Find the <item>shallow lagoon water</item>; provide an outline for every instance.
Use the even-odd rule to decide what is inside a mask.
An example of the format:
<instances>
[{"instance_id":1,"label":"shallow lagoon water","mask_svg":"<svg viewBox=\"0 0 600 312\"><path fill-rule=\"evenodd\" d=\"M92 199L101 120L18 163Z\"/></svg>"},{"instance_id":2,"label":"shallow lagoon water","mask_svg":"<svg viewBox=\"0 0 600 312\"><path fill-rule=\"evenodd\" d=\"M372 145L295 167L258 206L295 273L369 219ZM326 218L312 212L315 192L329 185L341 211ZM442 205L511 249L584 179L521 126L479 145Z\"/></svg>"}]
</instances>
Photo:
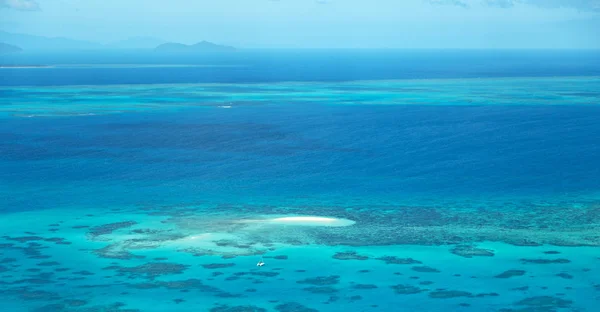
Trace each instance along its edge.
<instances>
[{"instance_id":1,"label":"shallow lagoon water","mask_svg":"<svg viewBox=\"0 0 600 312\"><path fill-rule=\"evenodd\" d=\"M582 247L542 245L536 246L517 246L499 242L480 241L469 244L470 252L457 251L457 245L405 245L365 246L323 245L315 232L287 225L270 226L265 228L242 227L228 219L222 211L203 227L193 217L203 215L191 207L162 210L167 214L124 211L99 211L95 209L60 210L14 213L3 218L3 230L17 235L25 226L31 233L3 238L3 261L8 270L3 273L3 298L14 311L25 311L45 306L44 311L78 311L79 307L69 307L70 302L82 299L86 308L122 302L129 308L145 311L184 310L219 310L218 305L239 306L251 305L269 310L287 310L281 304L295 302L318 311L334 311L344 308L356 310L413 310L419 307L431 310L487 310L535 308L552 311L562 305L566 310L591 308L598 300L598 282L596 273L598 260L597 246ZM256 267L255 262L262 257L267 264L263 267ZM271 241L247 240L255 235ZM204 235L203 231L214 231L218 229L223 232ZM107 250L104 246L116 246L116 250ZM14 263L5 259L20 259Z\"/></svg>"},{"instance_id":2,"label":"shallow lagoon water","mask_svg":"<svg viewBox=\"0 0 600 312\"><path fill-rule=\"evenodd\" d=\"M600 298L600 179L600 145L598 77L386 80L343 82L310 82L56 86L5 86L0 88L0 199L0 298L6 311L311 311L442 311L593 311ZM347 220L333 227L309 221L301 224L271 220L307 216ZM266 266L255 266L262 257Z\"/></svg>"}]
</instances>

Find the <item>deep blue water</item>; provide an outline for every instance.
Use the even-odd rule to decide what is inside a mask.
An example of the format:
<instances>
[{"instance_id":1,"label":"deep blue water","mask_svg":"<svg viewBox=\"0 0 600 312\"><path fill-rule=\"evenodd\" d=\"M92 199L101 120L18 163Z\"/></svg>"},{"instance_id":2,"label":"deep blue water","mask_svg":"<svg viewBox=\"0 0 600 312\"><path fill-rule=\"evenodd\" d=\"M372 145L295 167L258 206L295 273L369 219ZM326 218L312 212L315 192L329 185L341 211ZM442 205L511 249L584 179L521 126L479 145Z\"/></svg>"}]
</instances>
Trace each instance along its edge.
<instances>
[{"instance_id":1,"label":"deep blue water","mask_svg":"<svg viewBox=\"0 0 600 312\"><path fill-rule=\"evenodd\" d=\"M116 184L126 193L117 200L123 203L142 198L165 201L164 194L154 192L162 185L169 184L168 193L192 201L216 197L245 197L257 196L278 197L311 196L316 198L331 196L399 198L417 195L442 196L510 195L553 196L596 192L600 189L600 146L597 142L600 135L600 107L542 107L526 106L518 107L392 106L376 107L354 106L314 106L282 105L277 107L222 109L190 109L183 112L145 112L130 114L82 117L17 119L5 120L0 126L1 142L0 164L9 188L17 194L28 193L8 200L8 209L41 205L35 198L40 195L69 201L79 198L81 183L99 193L109 193ZM92 200L97 204L115 199L95 195ZM38 187L43 187L48 193L31 193ZM41 206L51 206L52 201L46 201Z\"/></svg>"},{"instance_id":2,"label":"deep blue water","mask_svg":"<svg viewBox=\"0 0 600 312\"><path fill-rule=\"evenodd\" d=\"M220 65L219 67L101 68L51 68L31 70L3 69L0 78L0 85L76 85L174 83L220 82L243 83L291 81L336 81L426 78L529 77L548 76L587 76L600 75L600 52L595 50L387 50L248 50L229 54L196 56L192 55L166 55L147 52L92 52L4 55L0 60L0 64L25 65L85 64L90 65L117 64L155 64Z\"/></svg>"}]
</instances>

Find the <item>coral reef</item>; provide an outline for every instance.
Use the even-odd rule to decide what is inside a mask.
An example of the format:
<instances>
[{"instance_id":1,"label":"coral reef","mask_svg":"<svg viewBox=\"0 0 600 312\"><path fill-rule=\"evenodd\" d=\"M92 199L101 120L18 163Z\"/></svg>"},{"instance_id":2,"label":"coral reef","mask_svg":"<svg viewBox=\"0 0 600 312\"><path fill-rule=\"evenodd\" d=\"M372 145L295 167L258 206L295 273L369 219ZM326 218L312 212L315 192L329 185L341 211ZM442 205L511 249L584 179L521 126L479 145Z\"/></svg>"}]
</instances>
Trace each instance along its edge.
<instances>
[{"instance_id":1,"label":"coral reef","mask_svg":"<svg viewBox=\"0 0 600 312\"><path fill-rule=\"evenodd\" d=\"M363 289L361 290L368 289L374 289L379 287L373 284L356 284L352 286L352 288L357 289Z\"/></svg>"},{"instance_id":2,"label":"coral reef","mask_svg":"<svg viewBox=\"0 0 600 312\"><path fill-rule=\"evenodd\" d=\"M391 287L397 295L398 294L406 295L411 294L417 294L421 292L426 291L426 289L422 289L414 286L408 285L399 284L397 285L391 286Z\"/></svg>"},{"instance_id":3,"label":"coral reef","mask_svg":"<svg viewBox=\"0 0 600 312\"><path fill-rule=\"evenodd\" d=\"M429 293L429 297L431 298L440 299L444 299L460 297L472 297L473 295L472 293L464 291L452 290L436 290Z\"/></svg>"},{"instance_id":4,"label":"coral reef","mask_svg":"<svg viewBox=\"0 0 600 312\"><path fill-rule=\"evenodd\" d=\"M289 302L287 303L280 304L275 307L275 309L279 312L318 312L318 310L310 308L309 308L298 303L293 302ZM221 311L216 311L219 312Z\"/></svg>"},{"instance_id":5,"label":"coral reef","mask_svg":"<svg viewBox=\"0 0 600 312\"><path fill-rule=\"evenodd\" d=\"M88 234L93 238L102 235L110 234L115 231L126 228L130 227L137 224L137 222L135 221L122 221L124 222L119 222L101 225L99 226L95 226L89 229Z\"/></svg>"},{"instance_id":6,"label":"coral reef","mask_svg":"<svg viewBox=\"0 0 600 312\"><path fill-rule=\"evenodd\" d=\"M556 297L546 296L538 296L534 297L529 297L519 301L514 304L520 306L525 306L529 309L536 311L551 311L557 308L568 308L572 306L573 301L560 298Z\"/></svg>"},{"instance_id":7,"label":"coral reef","mask_svg":"<svg viewBox=\"0 0 600 312\"><path fill-rule=\"evenodd\" d=\"M308 284L320 286L327 285L331 285L338 284L339 282L339 277L341 276L335 275L331 276L323 276L312 278L307 278L302 280L296 281L296 283L301 284Z\"/></svg>"},{"instance_id":8,"label":"coral reef","mask_svg":"<svg viewBox=\"0 0 600 312\"><path fill-rule=\"evenodd\" d=\"M311 287L303 288L303 290L314 294L330 294L338 292L338 290L332 287L328 286L323 286L319 287Z\"/></svg>"},{"instance_id":9,"label":"coral reef","mask_svg":"<svg viewBox=\"0 0 600 312\"><path fill-rule=\"evenodd\" d=\"M360 255L359 255L354 251L348 251L346 252L337 252L333 257L334 259L341 260L368 260L369 258L368 256Z\"/></svg>"},{"instance_id":10,"label":"coral reef","mask_svg":"<svg viewBox=\"0 0 600 312\"><path fill-rule=\"evenodd\" d=\"M203 268L208 269L215 269L226 268L235 266L235 263L214 263L212 264L205 264L201 265Z\"/></svg>"},{"instance_id":11,"label":"coral reef","mask_svg":"<svg viewBox=\"0 0 600 312\"><path fill-rule=\"evenodd\" d=\"M417 272L430 273L437 273L441 272L437 269L431 267L425 266L415 266L410 269Z\"/></svg>"},{"instance_id":12,"label":"coral reef","mask_svg":"<svg viewBox=\"0 0 600 312\"><path fill-rule=\"evenodd\" d=\"M570 274L563 272L556 274L556 276L566 279L573 279L573 276Z\"/></svg>"},{"instance_id":13,"label":"coral reef","mask_svg":"<svg viewBox=\"0 0 600 312\"><path fill-rule=\"evenodd\" d=\"M120 273L127 274L131 278L136 278L140 277L152 279L164 275L181 274L190 266L186 265L173 263L157 262L158 263L149 263L142 265L134 267L123 267L115 266L110 269L115 269Z\"/></svg>"},{"instance_id":14,"label":"coral reef","mask_svg":"<svg viewBox=\"0 0 600 312\"><path fill-rule=\"evenodd\" d=\"M571 261L567 259L561 258L557 259L521 259L519 260L523 263L544 264L561 264L570 263Z\"/></svg>"},{"instance_id":15,"label":"coral reef","mask_svg":"<svg viewBox=\"0 0 600 312\"><path fill-rule=\"evenodd\" d=\"M508 270L506 271L501 273L495 276L495 278L508 278L513 277L522 276L527 272L523 270Z\"/></svg>"},{"instance_id":16,"label":"coral reef","mask_svg":"<svg viewBox=\"0 0 600 312\"><path fill-rule=\"evenodd\" d=\"M452 248L450 252L456 255L461 256L466 258L479 257L490 257L494 256L494 252L490 250L486 249L477 248L477 247L470 245L460 245L453 248Z\"/></svg>"},{"instance_id":17,"label":"coral reef","mask_svg":"<svg viewBox=\"0 0 600 312\"><path fill-rule=\"evenodd\" d=\"M385 257L376 258L376 260L384 261L387 264L422 264L422 262L411 258L400 258L393 256L383 256Z\"/></svg>"}]
</instances>

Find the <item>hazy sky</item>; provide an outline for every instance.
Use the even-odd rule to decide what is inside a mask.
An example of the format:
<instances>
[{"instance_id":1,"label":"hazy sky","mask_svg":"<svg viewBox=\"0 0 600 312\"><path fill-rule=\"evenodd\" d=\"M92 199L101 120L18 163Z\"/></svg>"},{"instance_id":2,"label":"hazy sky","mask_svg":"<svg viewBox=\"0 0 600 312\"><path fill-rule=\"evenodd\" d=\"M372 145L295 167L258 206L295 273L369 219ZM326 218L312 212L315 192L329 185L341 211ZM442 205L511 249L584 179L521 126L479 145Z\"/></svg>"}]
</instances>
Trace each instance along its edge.
<instances>
[{"instance_id":1,"label":"hazy sky","mask_svg":"<svg viewBox=\"0 0 600 312\"><path fill-rule=\"evenodd\" d=\"M0 30L47 36L60 36L106 43L136 36L148 36L186 43L205 40L242 47L284 47L321 48L325 47L404 48L600 48L600 0L0 0Z\"/></svg>"}]
</instances>

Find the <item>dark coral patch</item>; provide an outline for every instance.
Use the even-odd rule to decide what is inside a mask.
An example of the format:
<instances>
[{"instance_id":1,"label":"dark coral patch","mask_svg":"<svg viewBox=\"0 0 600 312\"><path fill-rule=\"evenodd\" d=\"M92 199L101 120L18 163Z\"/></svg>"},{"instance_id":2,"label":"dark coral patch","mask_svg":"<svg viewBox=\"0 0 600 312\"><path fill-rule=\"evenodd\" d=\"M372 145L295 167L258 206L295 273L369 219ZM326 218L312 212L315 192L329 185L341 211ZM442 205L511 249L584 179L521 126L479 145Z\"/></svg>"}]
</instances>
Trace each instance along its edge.
<instances>
[{"instance_id":1,"label":"dark coral patch","mask_svg":"<svg viewBox=\"0 0 600 312\"><path fill-rule=\"evenodd\" d=\"M561 264L570 263L571 261L567 259L561 258L557 259L520 259L522 263L544 264Z\"/></svg>"},{"instance_id":2,"label":"dark coral patch","mask_svg":"<svg viewBox=\"0 0 600 312\"><path fill-rule=\"evenodd\" d=\"M379 287L373 284L356 284L352 286L352 288L357 289L362 289L360 290L369 289L375 289Z\"/></svg>"},{"instance_id":3,"label":"dark coral patch","mask_svg":"<svg viewBox=\"0 0 600 312\"><path fill-rule=\"evenodd\" d=\"M92 237L103 235L110 234L115 231L121 229L130 227L137 224L137 222L135 221L122 221L124 222L119 222L113 223L97 226L92 227L88 232Z\"/></svg>"},{"instance_id":4,"label":"dark coral patch","mask_svg":"<svg viewBox=\"0 0 600 312\"><path fill-rule=\"evenodd\" d=\"M366 256L357 254L355 251L349 251L345 252L337 252L333 257L334 259L341 260L361 260L361 261L370 259L368 258L370 257Z\"/></svg>"},{"instance_id":5,"label":"dark coral patch","mask_svg":"<svg viewBox=\"0 0 600 312\"><path fill-rule=\"evenodd\" d=\"M37 266L53 266L60 265L60 263L55 261L52 261L48 262L42 262L37 264Z\"/></svg>"},{"instance_id":6,"label":"dark coral patch","mask_svg":"<svg viewBox=\"0 0 600 312\"><path fill-rule=\"evenodd\" d=\"M452 290L437 290L429 293L429 297L431 298L442 299L454 298L459 297L473 297L472 293L464 291Z\"/></svg>"},{"instance_id":7,"label":"dark coral patch","mask_svg":"<svg viewBox=\"0 0 600 312\"><path fill-rule=\"evenodd\" d=\"M60 312L65 311L65 305L63 304L48 304L31 310L31 312Z\"/></svg>"},{"instance_id":8,"label":"dark coral patch","mask_svg":"<svg viewBox=\"0 0 600 312\"><path fill-rule=\"evenodd\" d=\"M288 256L286 255L278 255L276 256L264 256L264 258L267 258L279 260L287 260L288 258Z\"/></svg>"},{"instance_id":9,"label":"dark coral patch","mask_svg":"<svg viewBox=\"0 0 600 312\"><path fill-rule=\"evenodd\" d=\"M17 259L15 258L4 258L0 260L0 264L12 263L17 261Z\"/></svg>"},{"instance_id":10,"label":"dark coral patch","mask_svg":"<svg viewBox=\"0 0 600 312\"><path fill-rule=\"evenodd\" d=\"M542 244L538 242L533 241L528 239L522 239L509 239L505 242L516 246L531 247L541 246Z\"/></svg>"},{"instance_id":11,"label":"dark coral patch","mask_svg":"<svg viewBox=\"0 0 600 312\"><path fill-rule=\"evenodd\" d=\"M325 303L326 304L332 303L338 301L340 299L339 296L337 296L333 295L332 297L331 295Z\"/></svg>"},{"instance_id":12,"label":"dark coral patch","mask_svg":"<svg viewBox=\"0 0 600 312\"><path fill-rule=\"evenodd\" d=\"M513 277L522 276L527 272L523 270L508 270L495 276L495 278L509 278Z\"/></svg>"},{"instance_id":13,"label":"dark coral patch","mask_svg":"<svg viewBox=\"0 0 600 312\"><path fill-rule=\"evenodd\" d=\"M547 254L553 254L551 255L557 254L561 254L561 252L557 251L545 251L542 253Z\"/></svg>"},{"instance_id":14,"label":"dark coral patch","mask_svg":"<svg viewBox=\"0 0 600 312\"><path fill-rule=\"evenodd\" d=\"M289 303L280 304L275 307L275 309L279 312L318 312L318 310L310 308L309 308L298 303L292 302L287 302ZM220 311L216 311L217 312L222 312ZM211 311L211 312L215 312L215 311Z\"/></svg>"},{"instance_id":15,"label":"dark coral patch","mask_svg":"<svg viewBox=\"0 0 600 312\"><path fill-rule=\"evenodd\" d=\"M78 275L82 275L87 276L95 275L96 274L85 270L83 270L81 271L72 272L72 274Z\"/></svg>"},{"instance_id":16,"label":"dark coral patch","mask_svg":"<svg viewBox=\"0 0 600 312\"><path fill-rule=\"evenodd\" d=\"M480 298L483 297L495 297L499 296L499 294L494 292L490 293L480 293L475 295L474 297Z\"/></svg>"},{"instance_id":17,"label":"dark coral patch","mask_svg":"<svg viewBox=\"0 0 600 312\"><path fill-rule=\"evenodd\" d=\"M469 245L461 245L454 247L450 252L456 255L467 258L478 257L490 257L494 256L494 252L491 250L479 248Z\"/></svg>"},{"instance_id":18,"label":"dark coral patch","mask_svg":"<svg viewBox=\"0 0 600 312\"><path fill-rule=\"evenodd\" d=\"M253 276L272 277L277 276L280 274L278 272L258 271L251 271L247 272L237 272L232 275L237 276L239 276L237 277L249 275Z\"/></svg>"},{"instance_id":19,"label":"dark coral patch","mask_svg":"<svg viewBox=\"0 0 600 312\"><path fill-rule=\"evenodd\" d=\"M56 293L46 291L38 290L30 290L27 288L20 288L13 291L16 294L22 299L28 301L40 300L43 301L57 300L61 297Z\"/></svg>"},{"instance_id":20,"label":"dark coral patch","mask_svg":"<svg viewBox=\"0 0 600 312\"><path fill-rule=\"evenodd\" d=\"M188 279L186 280L180 280L165 282L160 281L136 284L128 284L129 287L137 289L145 289L164 288L172 290L178 290L182 292L188 292L191 290L197 290L204 293L211 293L220 294L225 292L218 288L211 286L203 284L201 280L195 279Z\"/></svg>"},{"instance_id":21,"label":"dark coral patch","mask_svg":"<svg viewBox=\"0 0 600 312\"><path fill-rule=\"evenodd\" d=\"M393 256L383 256L385 257L376 258L376 260L384 261L387 264L403 264L401 265L410 264L422 264L422 262L411 258L400 258Z\"/></svg>"},{"instance_id":22,"label":"dark coral patch","mask_svg":"<svg viewBox=\"0 0 600 312\"><path fill-rule=\"evenodd\" d=\"M248 249L252 247L250 244L239 244L238 242L231 240L220 240L214 242L217 246L224 247L230 247L244 249Z\"/></svg>"},{"instance_id":23,"label":"dark coral patch","mask_svg":"<svg viewBox=\"0 0 600 312\"><path fill-rule=\"evenodd\" d=\"M296 281L296 283L301 284L308 284L320 286L338 284L339 282L339 277L341 277L337 275L333 275L331 276L323 276L312 278L307 278L302 280Z\"/></svg>"},{"instance_id":24,"label":"dark coral patch","mask_svg":"<svg viewBox=\"0 0 600 312\"><path fill-rule=\"evenodd\" d=\"M208 269L215 269L226 268L235 266L235 263L214 263L212 264L205 264L201 265L203 268Z\"/></svg>"},{"instance_id":25,"label":"dark coral patch","mask_svg":"<svg viewBox=\"0 0 600 312\"><path fill-rule=\"evenodd\" d=\"M566 279L573 279L573 276L570 274L564 272L560 272L562 273L556 274L556 276Z\"/></svg>"},{"instance_id":26,"label":"dark coral patch","mask_svg":"<svg viewBox=\"0 0 600 312\"><path fill-rule=\"evenodd\" d=\"M54 237L50 238L44 239L44 241L49 242L60 242L66 240L63 238L57 237Z\"/></svg>"},{"instance_id":27,"label":"dark coral patch","mask_svg":"<svg viewBox=\"0 0 600 312\"><path fill-rule=\"evenodd\" d=\"M516 305L525 306L531 309L536 309L540 311L546 311L542 309L547 309L547 311L550 311L557 308L568 308L572 305L573 301L555 297L547 296L538 296L526 298L516 303Z\"/></svg>"},{"instance_id":28,"label":"dark coral patch","mask_svg":"<svg viewBox=\"0 0 600 312\"><path fill-rule=\"evenodd\" d=\"M121 273L128 274L133 278L137 277L141 277L154 278L161 275L180 274L190 266L181 264L160 262L161 263L149 263L142 265L134 267L118 267L116 270Z\"/></svg>"},{"instance_id":29,"label":"dark coral patch","mask_svg":"<svg viewBox=\"0 0 600 312\"><path fill-rule=\"evenodd\" d=\"M34 241L38 241L43 240L43 237L37 236L32 236L14 237L9 237L5 236L4 238L8 240L16 241L22 243Z\"/></svg>"},{"instance_id":30,"label":"dark coral patch","mask_svg":"<svg viewBox=\"0 0 600 312\"><path fill-rule=\"evenodd\" d=\"M437 269L431 267L425 266L415 266L411 268L413 271L427 273L438 273L441 272Z\"/></svg>"},{"instance_id":31,"label":"dark coral patch","mask_svg":"<svg viewBox=\"0 0 600 312\"><path fill-rule=\"evenodd\" d=\"M427 289L422 289L414 286L408 285L398 284L400 285L395 285L390 287L396 292L394 293L399 294L406 295L411 294L417 294L426 290Z\"/></svg>"},{"instance_id":32,"label":"dark coral patch","mask_svg":"<svg viewBox=\"0 0 600 312\"><path fill-rule=\"evenodd\" d=\"M338 292L338 290L332 287L328 286L322 286L320 287L311 287L303 288L304 291L307 291L314 294L330 294Z\"/></svg>"}]
</instances>

